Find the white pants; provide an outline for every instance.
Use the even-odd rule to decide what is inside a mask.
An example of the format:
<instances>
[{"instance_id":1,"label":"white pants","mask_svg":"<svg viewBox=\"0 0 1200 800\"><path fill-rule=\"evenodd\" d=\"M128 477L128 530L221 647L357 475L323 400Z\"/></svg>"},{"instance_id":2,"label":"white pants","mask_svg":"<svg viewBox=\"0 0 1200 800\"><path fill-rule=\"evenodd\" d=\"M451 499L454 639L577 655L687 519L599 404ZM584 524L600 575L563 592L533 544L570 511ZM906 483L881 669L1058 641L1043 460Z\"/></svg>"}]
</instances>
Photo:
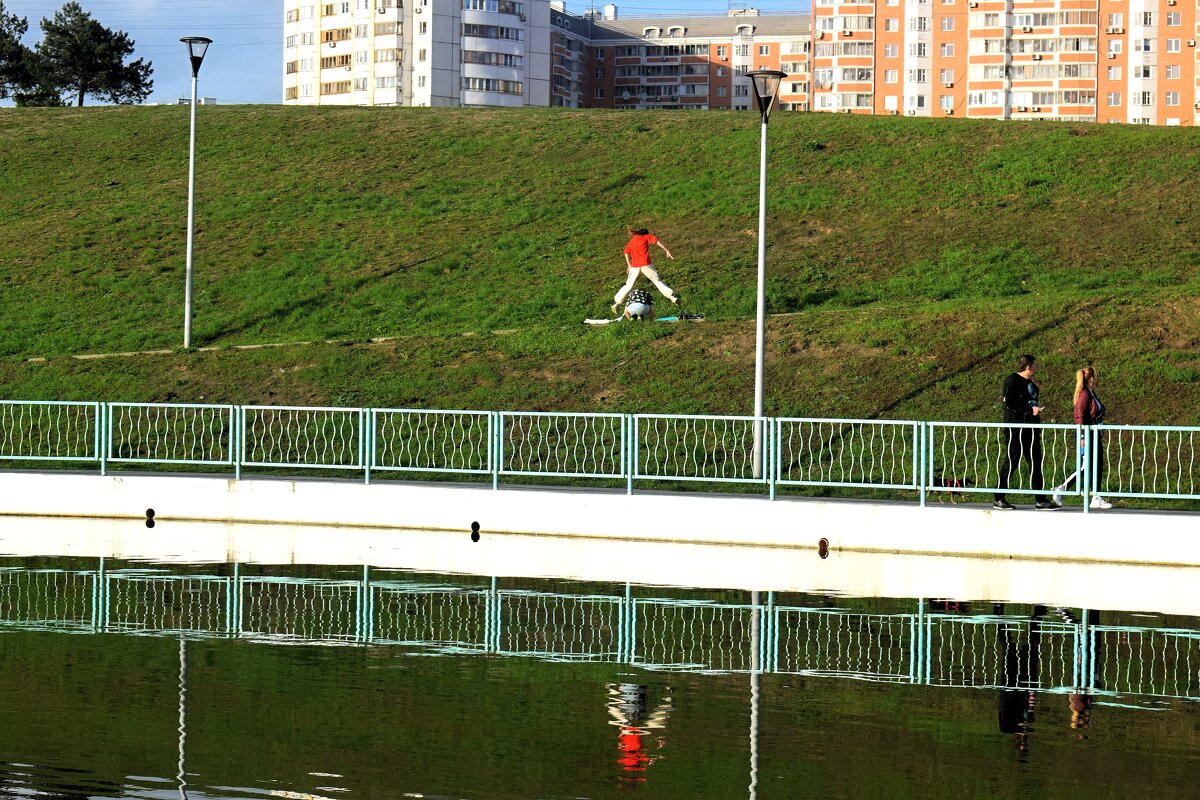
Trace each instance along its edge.
<instances>
[{"instance_id":1,"label":"white pants","mask_svg":"<svg viewBox=\"0 0 1200 800\"><path fill-rule=\"evenodd\" d=\"M627 280L625 284L617 293L614 300L615 304L621 304L632 289L639 275L645 275L668 301L674 302L678 299L672 289L661 281L658 274L651 264L643 267L632 267L627 270Z\"/></svg>"}]
</instances>

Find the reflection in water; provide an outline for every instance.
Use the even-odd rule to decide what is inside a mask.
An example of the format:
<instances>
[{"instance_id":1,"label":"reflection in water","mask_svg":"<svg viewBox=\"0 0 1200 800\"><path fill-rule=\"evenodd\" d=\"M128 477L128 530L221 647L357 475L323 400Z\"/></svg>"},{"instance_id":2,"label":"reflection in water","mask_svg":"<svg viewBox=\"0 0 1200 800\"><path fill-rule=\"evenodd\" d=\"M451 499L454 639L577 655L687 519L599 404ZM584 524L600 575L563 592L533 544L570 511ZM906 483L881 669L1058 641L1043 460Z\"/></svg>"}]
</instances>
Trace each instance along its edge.
<instances>
[{"instance_id":1,"label":"reflection in water","mask_svg":"<svg viewBox=\"0 0 1200 800\"><path fill-rule=\"evenodd\" d=\"M620 769L619 783L627 786L645 782L648 767L662 757L661 751L665 749L665 728L671 709L670 687L666 687L666 694L651 712L648 701L649 686L632 682L607 685L609 699L607 705L611 724L618 727L617 748L619 754L616 762Z\"/></svg>"},{"instance_id":2,"label":"reflection in water","mask_svg":"<svg viewBox=\"0 0 1200 800\"><path fill-rule=\"evenodd\" d=\"M186 761L187 717L187 640L180 636L179 645L179 695L178 754L179 752L177 778L179 785L179 797L183 800L187 800Z\"/></svg>"},{"instance_id":3,"label":"reflection in water","mask_svg":"<svg viewBox=\"0 0 1200 800\"><path fill-rule=\"evenodd\" d=\"M537 748L519 737L498 759L545 749L543 773L595 736L586 764L608 763L603 786L672 797L793 796L786 781L810 779L822 759L833 769L844 750L863 760L923 739L914 708L982 709L977 726L937 723L978 749L983 728L1028 766L1061 758L1064 738L1109 746L1116 723L1173 698L1183 714L1200 695L1200 625L1191 620L1138 624L1130 617L1064 609L948 601L860 599L578 584L570 582L407 574L368 569L199 565L169 571L148 565L43 562L0 567L0 634L0 680L33 685L57 732L98 711L95 698L79 705L91 676L120 684L123 675L103 671L113 652L136 648L148 656L127 663L147 685L142 712L151 725L177 702L177 754L156 753L159 775L175 760L172 796L213 797L214 776L242 750L269 759L261 787L241 773L243 787L219 796L315 796L323 792L379 790L396 771L409 775L432 752L488 752L496 738L539 736ZM426 774L411 788L445 796L606 796L605 788L554 793L510 775L514 789L479 795L454 779L458 758L441 756L449 775ZM135 701L122 692L119 705L78 738L120 751L127 737L165 741L168 728L121 723ZM166 796L161 790L120 786L151 781L87 761L78 782L111 787L90 795ZM12 791L50 791L71 771L0 766L0 781ZM348 790L309 785L325 765L337 766ZM563 681L561 697L509 691L498 674L547 692ZM0 761L26 746L0 731ZM12 721L18 701L0 699L0 728ZM25 631L139 635L54 637ZM155 642L172 646L169 659L154 662ZM496 781L486 762L474 760L481 781ZM695 786L723 779L721 791L706 795ZM1090 726L1096 708L1106 706L1102 731ZM607 725L595 721L600 695L606 699ZM76 687L66 679L34 679L67 668ZM249 648L248 642L322 647ZM975 686L978 704L952 689ZM339 729L339 714L364 707ZM444 709L462 702L465 720ZM726 735L749 726L749 740ZM435 660L410 658L414 652L443 656ZM313 708L311 720L288 705ZM39 764L54 763L35 747ZM481 680L450 680L461 673ZM363 776L378 768L376 783Z\"/></svg>"}]
</instances>

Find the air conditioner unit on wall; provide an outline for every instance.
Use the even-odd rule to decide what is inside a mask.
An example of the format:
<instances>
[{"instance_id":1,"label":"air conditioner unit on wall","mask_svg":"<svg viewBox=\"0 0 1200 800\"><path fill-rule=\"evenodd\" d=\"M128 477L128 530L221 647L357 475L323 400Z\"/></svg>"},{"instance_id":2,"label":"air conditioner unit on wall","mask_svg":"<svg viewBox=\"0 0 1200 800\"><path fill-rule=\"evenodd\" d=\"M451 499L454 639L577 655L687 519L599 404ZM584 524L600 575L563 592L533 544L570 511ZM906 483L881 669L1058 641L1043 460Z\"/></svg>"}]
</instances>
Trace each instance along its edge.
<instances>
[{"instance_id":1,"label":"air conditioner unit on wall","mask_svg":"<svg viewBox=\"0 0 1200 800\"><path fill-rule=\"evenodd\" d=\"M1032 32L1033 30L1032 26L1023 26L1022 31L1028 33Z\"/></svg>"},{"instance_id":2,"label":"air conditioner unit on wall","mask_svg":"<svg viewBox=\"0 0 1200 800\"><path fill-rule=\"evenodd\" d=\"M1032 107L1031 106L1030 111L1036 113L1041 111L1040 107Z\"/></svg>"},{"instance_id":3,"label":"air conditioner unit on wall","mask_svg":"<svg viewBox=\"0 0 1200 800\"><path fill-rule=\"evenodd\" d=\"M1033 61L1038 61L1042 60L1042 55L1039 53L1034 53L1031 57Z\"/></svg>"},{"instance_id":4,"label":"air conditioner unit on wall","mask_svg":"<svg viewBox=\"0 0 1200 800\"><path fill-rule=\"evenodd\" d=\"M1196 45L1196 40L1192 39L1194 40L1187 40L1187 46L1191 47L1195 47Z\"/></svg>"},{"instance_id":5,"label":"air conditioner unit on wall","mask_svg":"<svg viewBox=\"0 0 1200 800\"><path fill-rule=\"evenodd\" d=\"M953 115L954 113L954 109L952 108L948 108L944 110L947 115Z\"/></svg>"},{"instance_id":6,"label":"air conditioner unit on wall","mask_svg":"<svg viewBox=\"0 0 1200 800\"><path fill-rule=\"evenodd\" d=\"M852 37L854 33L850 30L843 30L842 32L842 36L845 37Z\"/></svg>"},{"instance_id":7,"label":"air conditioner unit on wall","mask_svg":"<svg viewBox=\"0 0 1200 800\"><path fill-rule=\"evenodd\" d=\"M890 115L898 115L898 110L889 110L888 113ZM1197 107L1200 108L1200 104L1197 104Z\"/></svg>"},{"instance_id":8,"label":"air conditioner unit on wall","mask_svg":"<svg viewBox=\"0 0 1200 800\"><path fill-rule=\"evenodd\" d=\"M949 89L949 88L953 88L954 84L951 82L945 82L944 84L943 82L943 87Z\"/></svg>"},{"instance_id":9,"label":"air conditioner unit on wall","mask_svg":"<svg viewBox=\"0 0 1200 800\"><path fill-rule=\"evenodd\" d=\"M1108 60L1109 59L1115 59L1117 54L1113 52L1109 52L1107 55Z\"/></svg>"}]
</instances>

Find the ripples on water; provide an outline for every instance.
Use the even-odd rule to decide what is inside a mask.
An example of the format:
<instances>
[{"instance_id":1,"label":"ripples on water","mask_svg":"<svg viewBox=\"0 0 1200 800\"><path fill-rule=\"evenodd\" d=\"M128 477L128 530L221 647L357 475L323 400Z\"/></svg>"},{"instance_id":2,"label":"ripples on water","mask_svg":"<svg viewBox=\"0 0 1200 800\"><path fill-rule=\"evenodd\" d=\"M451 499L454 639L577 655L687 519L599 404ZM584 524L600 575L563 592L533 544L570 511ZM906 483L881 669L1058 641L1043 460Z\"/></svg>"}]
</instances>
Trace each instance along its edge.
<instances>
[{"instance_id":1,"label":"ripples on water","mask_svg":"<svg viewBox=\"0 0 1200 800\"><path fill-rule=\"evenodd\" d=\"M244 567L235 580L230 565L176 567L106 564L103 582L95 563L9 560L0 576L0 792L9 796L180 798L348 797L553 798L661 797L666 798L1191 796L1197 779L1200 620L1024 606L774 595L722 592L516 579L485 579L375 571L364 590L362 569Z\"/></svg>"}]
</instances>

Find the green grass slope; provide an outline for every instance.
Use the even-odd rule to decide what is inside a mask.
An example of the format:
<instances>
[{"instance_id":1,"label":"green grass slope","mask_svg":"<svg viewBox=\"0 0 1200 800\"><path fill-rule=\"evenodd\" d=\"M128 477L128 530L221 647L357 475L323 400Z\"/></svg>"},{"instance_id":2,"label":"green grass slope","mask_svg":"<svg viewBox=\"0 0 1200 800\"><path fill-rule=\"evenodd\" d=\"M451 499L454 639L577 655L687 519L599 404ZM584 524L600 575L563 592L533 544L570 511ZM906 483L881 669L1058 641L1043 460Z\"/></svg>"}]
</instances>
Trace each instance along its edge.
<instances>
[{"instance_id":1,"label":"green grass slope","mask_svg":"<svg viewBox=\"0 0 1200 800\"><path fill-rule=\"evenodd\" d=\"M217 106L199 110L194 344L220 350L77 362L70 354L173 348L181 343L187 176L186 108L0 109L0 395L10 398L346 403L454 407L749 413L752 381L759 127L753 115L545 110L333 109ZM1021 351L1039 353L1053 418L1068 420L1073 369L1095 362L1116 421L1179 424L1200 421L1197 212L1200 156L1192 129L779 114L771 124L768 267L768 414L993 419L1002 378ZM581 328L583 317L604 315L624 272L624 223L651 227L678 258L658 264L664 278L709 319L701 324ZM331 340L350 342L239 352L234 345Z\"/></svg>"}]
</instances>

